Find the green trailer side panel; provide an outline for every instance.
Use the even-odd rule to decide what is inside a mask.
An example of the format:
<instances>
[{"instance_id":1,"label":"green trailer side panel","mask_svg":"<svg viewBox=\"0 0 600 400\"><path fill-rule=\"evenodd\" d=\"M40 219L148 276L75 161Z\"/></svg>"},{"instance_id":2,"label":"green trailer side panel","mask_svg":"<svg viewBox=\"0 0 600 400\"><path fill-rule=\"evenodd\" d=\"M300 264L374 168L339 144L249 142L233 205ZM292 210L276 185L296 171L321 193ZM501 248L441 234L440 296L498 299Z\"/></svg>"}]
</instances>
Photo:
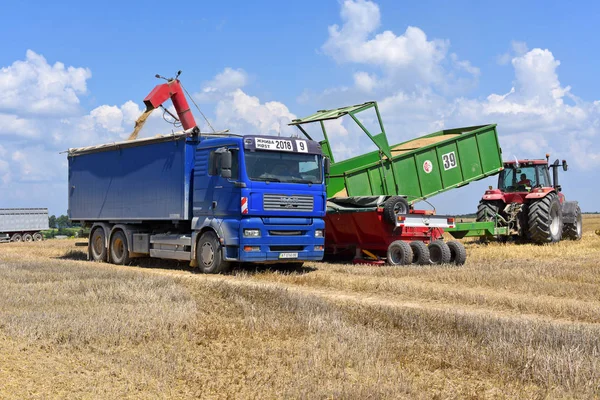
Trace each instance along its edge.
<instances>
[{"instance_id":1,"label":"green trailer side panel","mask_svg":"<svg viewBox=\"0 0 600 400\"><path fill-rule=\"evenodd\" d=\"M404 195L412 203L489 176L495 175L502 169L501 150L498 144L496 125L488 125L440 131L391 146L393 158L389 159L377 151L332 164L332 175L328 183L328 197L387 195Z\"/></svg>"},{"instance_id":2,"label":"green trailer side panel","mask_svg":"<svg viewBox=\"0 0 600 400\"><path fill-rule=\"evenodd\" d=\"M440 172L440 164L438 160L437 154L435 149L432 149L420 152L416 156L416 160L418 176L421 186L421 192L419 197L423 197L423 194L439 192L442 188L442 184Z\"/></svg>"},{"instance_id":3,"label":"green trailer side panel","mask_svg":"<svg viewBox=\"0 0 600 400\"><path fill-rule=\"evenodd\" d=\"M398 178L398 189L397 193L401 193L409 198L409 200L421 197L420 181L417 170L416 162L414 157L396 159L393 165L394 169Z\"/></svg>"},{"instance_id":4,"label":"green trailer side panel","mask_svg":"<svg viewBox=\"0 0 600 400\"><path fill-rule=\"evenodd\" d=\"M500 149L496 132L494 131L483 132L476 136L478 142L479 152L482 164L483 171L491 171L495 170L499 171L503 166Z\"/></svg>"},{"instance_id":5,"label":"green trailer side panel","mask_svg":"<svg viewBox=\"0 0 600 400\"><path fill-rule=\"evenodd\" d=\"M483 171L479 154L476 136L471 136L457 141L458 153L460 155L461 163L461 169L464 180L470 180L482 175Z\"/></svg>"},{"instance_id":6,"label":"green trailer side panel","mask_svg":"<svg viewBox=\"0 0 600 400\"><path fill-rule=\"evenodd\" d=\"M464 180L461 168L462 161L457 150L457 145L454 141L447 144L442 144L437 148L438 158L442 182L444 187L453 186L463 183Z\"/></svg>"}]
</instances>

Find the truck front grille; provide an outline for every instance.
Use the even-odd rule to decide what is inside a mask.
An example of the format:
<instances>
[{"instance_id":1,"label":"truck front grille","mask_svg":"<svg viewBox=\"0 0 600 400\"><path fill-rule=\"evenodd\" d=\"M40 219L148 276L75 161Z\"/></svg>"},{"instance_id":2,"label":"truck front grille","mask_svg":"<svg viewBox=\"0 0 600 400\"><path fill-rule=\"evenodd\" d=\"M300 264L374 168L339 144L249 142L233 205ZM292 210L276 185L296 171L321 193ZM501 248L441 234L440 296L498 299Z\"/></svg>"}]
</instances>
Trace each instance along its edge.
<instances>
[{"instance_id":1,"label":"truck front grille","mask_svg":"<svg viewBox=\"0 0 600 400\"><path fill-rule=\"evenodd\" d=\"M304 251L306 246L283 245L280 245L276 246L269 246L270 251L284 252L287 251Z\"/></svg>"},{"instance_id":2,"label":"truck front grille","mask_svg":"<svg viewBox=\"0 0 600 400\"><path fill-rule=\"evenodd\" d=\"M304 235L307 231L297 230L269 230L269 234L272 236L300 236Z\"/></svg>"},{"instance_id":3,"label":"truck front grille","mask_svg":"<svg viewBox=\"0 0 600 400\"><path fill-rule=\"evenodd\" d=\"M263 209L266 210L295 211L313 211L314 205L314 200L312 196L294 195L270 194L264 194L263 201Z\"/></svg>"}]
</instances>

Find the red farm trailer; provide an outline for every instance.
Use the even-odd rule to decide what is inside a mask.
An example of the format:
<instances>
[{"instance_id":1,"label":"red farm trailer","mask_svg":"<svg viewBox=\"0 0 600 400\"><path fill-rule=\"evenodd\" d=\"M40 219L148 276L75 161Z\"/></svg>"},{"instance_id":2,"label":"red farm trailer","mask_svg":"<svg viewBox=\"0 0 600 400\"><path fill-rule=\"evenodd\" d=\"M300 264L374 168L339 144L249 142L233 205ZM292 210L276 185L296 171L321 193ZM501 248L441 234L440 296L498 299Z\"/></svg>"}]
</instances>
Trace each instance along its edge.
<instances>
[{"instance_id":1,"label":"red farm trailer","mask_svg":"<svg viewBox=\"0 0 600 400\"><path fill-rule=\"evenodd\" d=\"M435 215L432 210L419 210L409 209L408 213L396 214L390 205L398 201L398 197L375 196L377 197L357 197L329 199L325 221L326 225L325 234L325 258L352 261L356 263L403 265L415 264L420 265L453 263L461 266L466 260L466 250L460 242L454 241L446 243L441 239L445 228L454 228L455 218Z\"/></svg>"}]
</instances>

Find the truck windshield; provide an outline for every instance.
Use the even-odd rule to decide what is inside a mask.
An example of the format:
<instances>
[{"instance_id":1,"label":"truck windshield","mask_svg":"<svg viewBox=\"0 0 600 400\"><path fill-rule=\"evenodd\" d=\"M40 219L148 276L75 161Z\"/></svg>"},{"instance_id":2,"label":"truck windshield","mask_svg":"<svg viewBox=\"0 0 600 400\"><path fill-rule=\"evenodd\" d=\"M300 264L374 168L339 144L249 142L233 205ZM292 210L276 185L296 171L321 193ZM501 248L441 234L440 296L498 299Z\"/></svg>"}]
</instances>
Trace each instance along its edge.
<instances>
[{"instance_id":1,"label":"truck windshield","mask_svg":"<svg viewBox=\"0 0 600 400\"><path fill-rule=\"evenodd\" d=\"M293 183L322 183L322 177L321 156L314 154L295 153L270 151L259 151L249 152L245 152L245 160L248 177L254 181L267 181Z\"/></svg>"}]
</instances>

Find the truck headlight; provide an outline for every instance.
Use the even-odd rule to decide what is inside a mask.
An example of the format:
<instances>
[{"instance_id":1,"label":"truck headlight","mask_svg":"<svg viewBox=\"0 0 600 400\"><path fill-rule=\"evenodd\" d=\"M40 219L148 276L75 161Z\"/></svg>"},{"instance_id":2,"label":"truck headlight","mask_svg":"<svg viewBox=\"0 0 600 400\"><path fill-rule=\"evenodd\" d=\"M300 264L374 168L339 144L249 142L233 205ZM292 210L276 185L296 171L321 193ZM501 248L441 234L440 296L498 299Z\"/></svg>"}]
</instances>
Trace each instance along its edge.
<instances>
[{"instance_id":1,"label":"truck headlight","mask_svg":"<svg viewBox=\"0 0 600 400\"><path fill-rule=\"evenodd\" d=\"M243 235L245 236L243 237L259 237L261 236L260 231L261 230L255 229L244 229Z\"/></svg>"},{"instance_id":2,"label":"truck headlight","mask_svg":"<svg viewBox=\"0 0 600 400\"><path fill-rule=\"evenodd\" d=\"M324 230L320 229L316 229L318 230L315 230L315 232L314 236L317 237L324 237Z\"/></svg>"}]
</instances>

